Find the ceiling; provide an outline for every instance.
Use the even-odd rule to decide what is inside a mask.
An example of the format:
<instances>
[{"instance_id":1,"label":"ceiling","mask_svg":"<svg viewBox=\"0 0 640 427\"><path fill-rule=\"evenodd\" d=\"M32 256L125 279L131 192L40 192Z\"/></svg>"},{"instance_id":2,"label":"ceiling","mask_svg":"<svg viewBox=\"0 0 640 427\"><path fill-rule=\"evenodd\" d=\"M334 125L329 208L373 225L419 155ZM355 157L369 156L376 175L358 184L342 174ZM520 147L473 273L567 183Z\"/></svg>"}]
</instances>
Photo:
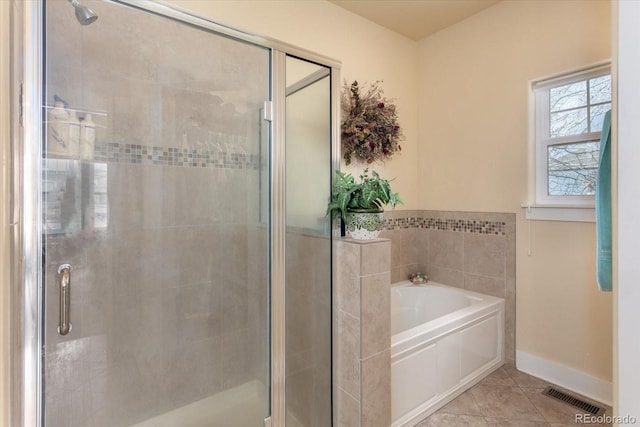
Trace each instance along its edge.
<instances>
[{"instance_id":1,"label":"ceiling","mask_svg":"<svg viewBox=\"0 0 640 427\"><path fill-rule=\"evenodd\" d=\"M417 41L458 22L474 14L499 2L501 0L329 0L330 2L400 34Z\"/></svg>"}]
</instances>

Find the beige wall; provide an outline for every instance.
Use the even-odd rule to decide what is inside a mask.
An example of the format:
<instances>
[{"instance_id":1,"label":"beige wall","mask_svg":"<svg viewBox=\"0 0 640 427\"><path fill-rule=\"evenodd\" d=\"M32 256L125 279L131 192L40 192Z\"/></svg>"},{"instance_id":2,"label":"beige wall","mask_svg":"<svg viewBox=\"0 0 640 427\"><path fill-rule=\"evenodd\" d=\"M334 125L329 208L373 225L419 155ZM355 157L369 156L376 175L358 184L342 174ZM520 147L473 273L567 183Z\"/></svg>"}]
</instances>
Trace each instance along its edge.
<instances>
[{"instance_id":1,"label":"beige wall","mask_svg":"<svg viewBox=\"0 0 640 427\"><path fill-rule=\"evenodd\" d=\"M386 98L395 98L406 139L402 145L402 153L385 165L378 165L374 168L386 178L396 178L393 189L399 192L405 203L404 210L417 207L416 185L417 177L417 93L415 89L417 84L417 44L413 41L344 10L324 0L288 1L264 1L260 0L228 1L170 0L177 6L214 21L235 27L257 35L267 36L342 61L342 80L365 82L382 80ZM365 165L354 165L344 169L358 175Z\"/></svg>"},{"instance_id":2,"label":"beige wall","mask_svg":"<svg viewBox=\"0 0 640 427\"><path fill-rule=\"evenodd\" d=\"M419 150L418 199L420 209L444 210L517 212L517 349L573 368L604 380L612 381L611 333L612 303L611 294L598 293L595 276L595 228L593 224L558 222L531 222L531 243L528 237L528 225L520 206L528 200L529 81L581 67L610 58L610 3L606 1L505 1L420 42L419 63ZM532 250L531 257L526 253L530 244Z\"/></svg>"}]
</instances>

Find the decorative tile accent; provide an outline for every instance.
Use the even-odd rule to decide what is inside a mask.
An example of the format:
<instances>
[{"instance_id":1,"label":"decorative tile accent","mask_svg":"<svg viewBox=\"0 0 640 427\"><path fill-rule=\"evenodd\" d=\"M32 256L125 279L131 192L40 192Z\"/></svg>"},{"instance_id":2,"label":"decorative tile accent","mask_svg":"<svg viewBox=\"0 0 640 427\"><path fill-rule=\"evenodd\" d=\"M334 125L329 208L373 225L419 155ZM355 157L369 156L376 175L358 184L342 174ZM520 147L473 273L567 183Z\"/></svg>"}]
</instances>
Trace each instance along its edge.
<instances>
[{"instance_id":1,"label":"decorative tile accent","mask_svg":"<svg viewBox=\"0 0 640 427\"><path fill-rule=\"evenodd\" d=\"M153 146L112 142L96 143L94 155L94 160L98 162L123 163L170 166L185 167L232 169L249 170L257 170L260 166L260 156L251 154L192 148L180 148Z\"/></svg>"},{"instance_id":2,"label":"decorative tile accent","mask_svg":"<svg viewBox=\"0 0 640 427\"><path fill-rule=\"evenodd\" d=\"M487 221L452 219L447 219L412 217L406 217L404 218L398 218L386 219L382 228L385 230L411 229L411 228L447 231L456 231L483 234L506 235L506 222Z\"/></svg>"}]
</instances>

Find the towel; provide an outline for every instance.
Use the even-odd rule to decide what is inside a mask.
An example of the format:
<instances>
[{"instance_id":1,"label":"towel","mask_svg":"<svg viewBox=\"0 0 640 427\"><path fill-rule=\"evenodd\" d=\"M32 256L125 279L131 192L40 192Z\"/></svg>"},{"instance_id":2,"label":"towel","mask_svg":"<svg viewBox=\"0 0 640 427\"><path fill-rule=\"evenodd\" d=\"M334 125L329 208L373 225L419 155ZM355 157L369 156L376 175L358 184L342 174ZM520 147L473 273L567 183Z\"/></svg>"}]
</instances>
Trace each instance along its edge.
<instances>
[{"instance_id":1,"label":"towel","mask_svg":"<svg viewBox=\"0 0 640 427\"><path fill-rule=\"evenodd\" d=\"M596 188L596 221L597 243L597 280L600 291L610 292L612 289L612 214L611 163L611 110L605 114L602 130L600 144L599 167Z\"/></svg>"}]
</instances>

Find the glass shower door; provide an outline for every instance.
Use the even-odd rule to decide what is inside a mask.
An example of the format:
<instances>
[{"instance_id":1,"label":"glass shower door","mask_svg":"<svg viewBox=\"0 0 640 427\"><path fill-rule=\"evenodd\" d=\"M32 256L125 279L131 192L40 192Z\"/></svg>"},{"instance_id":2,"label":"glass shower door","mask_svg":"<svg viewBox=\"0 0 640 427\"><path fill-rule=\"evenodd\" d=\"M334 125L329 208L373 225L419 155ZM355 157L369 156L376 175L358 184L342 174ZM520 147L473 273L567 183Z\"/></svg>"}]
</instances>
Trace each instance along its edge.
<instances>
[{"instance_id":1,"label":"glass shower door","mask_svg":"<svg viewBox=\"0 0 640 427\"><path fill-rule=\"evenodd\" d=\"M269 413L269 310L268 219L259 212L269 196L261 194L261 183L268 181L268 153L259 148L264 141L263 102L269 98L269 50L171 19L111 2L82 0L99 18L90 25L80 25L68 0L45 1L45 86L43 116L45 133L42 164L43 298L43 425L48 427L71 426L261 426Z\"/></svg>"},{"instance_id":2,"label":"glass shower door","mask_svg":"<svg viewBox=\"0 0 640 427\"><path fill-rule=\"evenodd\" d=\"M326 211L331 189L331 68L290 56L286 57L287 88L286 97L286 273L286 419L287 427L327 427L332 425L331 384L332 365L331 360L331 226Z\"/></svg>"}]
</instances>

